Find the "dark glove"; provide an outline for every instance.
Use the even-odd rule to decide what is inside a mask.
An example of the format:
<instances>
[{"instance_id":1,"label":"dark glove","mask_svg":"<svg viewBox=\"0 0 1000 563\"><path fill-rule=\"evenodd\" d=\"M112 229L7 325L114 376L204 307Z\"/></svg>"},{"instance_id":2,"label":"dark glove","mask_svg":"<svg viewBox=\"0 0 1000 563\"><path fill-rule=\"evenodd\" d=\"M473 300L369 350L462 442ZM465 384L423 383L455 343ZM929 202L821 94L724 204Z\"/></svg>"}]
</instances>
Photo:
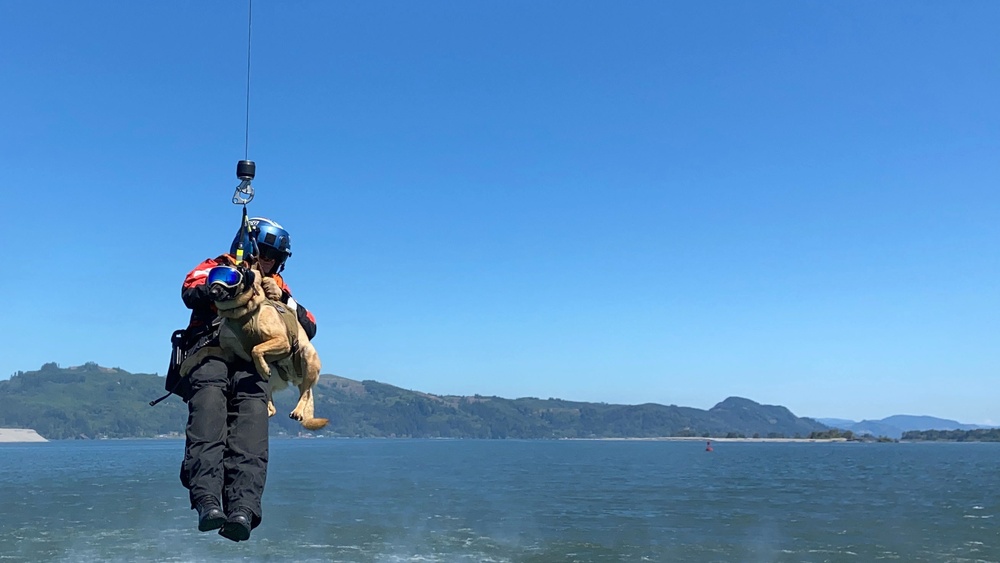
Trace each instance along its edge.
<instances>
[{"instance_id":1,"label":"dark glove","mask_svg":"<svg viewBox=\"0 0 1000 563\"><path fill-rule=\"evenodd\" d=\"M282 290L274 279L269 277L264 277L262 280L262 287L265 295L269 300L276 301L281 301L282 297Z\"/></svg>"}]
</instances>

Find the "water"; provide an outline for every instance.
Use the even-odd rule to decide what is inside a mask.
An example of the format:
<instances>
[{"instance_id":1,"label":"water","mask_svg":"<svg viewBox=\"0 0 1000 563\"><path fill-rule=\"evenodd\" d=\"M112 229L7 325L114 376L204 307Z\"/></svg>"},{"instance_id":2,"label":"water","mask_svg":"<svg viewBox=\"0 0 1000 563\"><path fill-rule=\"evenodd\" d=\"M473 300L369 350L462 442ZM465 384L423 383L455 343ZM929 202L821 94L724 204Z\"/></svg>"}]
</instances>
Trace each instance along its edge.
<instances>
[{"instance_id":1,"label":"water","mask_svg":"<svg viewBox=\"0 0 1000 563\"><path fill-rule=\"evenodd\" d=\"M871 444L715 443L715 452L705 452L703 442L593 441L358 440L272 440L263 522L248 542L234 544L213 533L196 532L196 517L177 478L183 443L179 440L71 442L0 445L0 562L71 561L336 561L365 562L426 561L569 562L616 561L1000 561L998 444Z\"/></svg>"}]
</instances>

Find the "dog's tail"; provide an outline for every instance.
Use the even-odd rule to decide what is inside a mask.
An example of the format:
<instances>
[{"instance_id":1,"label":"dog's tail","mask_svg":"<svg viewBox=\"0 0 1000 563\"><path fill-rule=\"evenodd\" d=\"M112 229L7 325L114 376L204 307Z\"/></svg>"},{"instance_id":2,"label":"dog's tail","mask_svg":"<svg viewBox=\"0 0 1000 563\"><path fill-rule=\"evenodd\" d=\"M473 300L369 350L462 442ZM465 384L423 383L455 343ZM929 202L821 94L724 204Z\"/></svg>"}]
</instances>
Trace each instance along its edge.
<instances>
[{"instance_id":1,"label":"dog's tail","mask_svg":"<svg viewBox=\"0 0 1000 563\"><path fill-rule=\"evenodd\" d=\"M329 421L325 418L306 418L301 421L302 426L308 430L312 430L313 431L321 429L327 425Z\"/></svg>"},{"instance_id":2,"label":"dog's tail","mask_svg":"<svg viewBox=\"0 0 1000 563\"><path fill-rule=\"evenodd\" d=\"M314 418L314 404L310 390L309 400L305 404L302 413L303 417L301 421L302 426L308 430L314 431L321 429L327 425L329 421L327 418Z\"/></svg>"}]
</instances>

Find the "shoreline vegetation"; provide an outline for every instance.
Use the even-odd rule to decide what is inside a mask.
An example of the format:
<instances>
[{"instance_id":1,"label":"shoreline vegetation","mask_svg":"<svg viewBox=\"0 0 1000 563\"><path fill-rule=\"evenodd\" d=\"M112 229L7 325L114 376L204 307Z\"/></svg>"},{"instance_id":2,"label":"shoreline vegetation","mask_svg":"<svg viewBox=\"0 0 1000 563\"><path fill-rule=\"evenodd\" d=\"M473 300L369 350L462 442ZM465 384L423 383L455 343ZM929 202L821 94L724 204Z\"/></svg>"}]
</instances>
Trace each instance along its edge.
<instances>
[{"instance_id":1,"label":"shoreline vegetation","mask_svg":"<svg viewBox=\"0 0 1000 563\"><path fill-rule=\"evenodd\" d=\"M830 438L749 438L743 437L731 438L723 437L713 438L665 436L666 437L606 437L584 438L539 438L527 439L533 441L589 441L612 442L658 442L731 443L814 443L819 444L842 443L921 443L933 441L955 443L981 443L979 440L876 439L868 437L864 439ZM297 435L280 435L270 436L271 440L288 440L311 439L337 440L475 440L484 438L440 437L419 438L378 436L360 437L303 434ZM0 444L9 443L42 443L66 441L78 441L82 438L71 438L51 440L46 439L30 429L0 428ZM119 440L183 440L185 436L178 434L151 437L87 438L96 441Z\"/></svg>"},{"instance_id":2,"label":"shoreline vegetation","mask_svg":"<svg viewBox=\"0 0 1000 563\"><path fill-rule=\"evenodd\" d=\"M802 443L822 443L847 442L847 438L731 438L669 437L612 437L610 438L564 438L560 440L577 441L673 441L721 443L730 442ZM0 428L0 443L31 442L50 442L31 429ZM150 438L120 438L123 439L183 439L182 435L152 437ZM353 439L342 437L320 437L330 439ZM296 439L300 437L294 436L276 438ZM440 439L459 440L464 438L435 438ZM410 438L381 438L385 439L412 439ZM313 438L313 436L302 436L303 437Z\"/></svg>"}]
</instances>

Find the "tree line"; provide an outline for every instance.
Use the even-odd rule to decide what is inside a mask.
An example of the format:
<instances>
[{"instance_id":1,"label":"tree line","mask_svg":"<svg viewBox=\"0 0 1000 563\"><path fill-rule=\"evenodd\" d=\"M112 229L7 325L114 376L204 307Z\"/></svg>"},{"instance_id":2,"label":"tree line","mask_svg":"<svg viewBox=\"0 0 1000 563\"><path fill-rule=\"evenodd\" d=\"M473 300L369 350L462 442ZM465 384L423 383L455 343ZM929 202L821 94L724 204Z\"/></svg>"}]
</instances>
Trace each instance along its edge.
<instances>
[{"instance_id":1,"label":"tree line","mask_svg":"<svg viewBox=\"0 0 1000 563\"><path fill-rule=\"evenodd\" d=\"M357 381L324 374L315 390L317 416L329 418L331 423L320 434L331 436L374 437L520 439L680 437L797 437L828 429L814 420L795 416L783 407L761 405L747 399L730 397L709 410L655 404L623 405L527 397L515 399L484 396L439 396L407 390L376 381ZM117 368L106 368L92 363L66 369L49 362L36 371L16 372L8 381L0 381L0 427L32 428L47 439L94 438L127 438L183 435L188 407L175 396L151 408L147 402L163 394L164 377L154 374L133 374ZM294 387L273 396L278 414L270 419L271 435L295 435L302 432L301 425L287 416L299 396Z\"/></svg>"},{"instance_id":2,"label":"tree line","mask_svg":"<svg viewBox=\"0 0 1000 563\"><path fill-rule=\"evenodd\" d=\"M958 430L938 430L908 431L903 433L901 439L907 441L939 441L962 442L1000 442L1000 428L990 428L988 429Z\"/></svg>"}]
</instances>

